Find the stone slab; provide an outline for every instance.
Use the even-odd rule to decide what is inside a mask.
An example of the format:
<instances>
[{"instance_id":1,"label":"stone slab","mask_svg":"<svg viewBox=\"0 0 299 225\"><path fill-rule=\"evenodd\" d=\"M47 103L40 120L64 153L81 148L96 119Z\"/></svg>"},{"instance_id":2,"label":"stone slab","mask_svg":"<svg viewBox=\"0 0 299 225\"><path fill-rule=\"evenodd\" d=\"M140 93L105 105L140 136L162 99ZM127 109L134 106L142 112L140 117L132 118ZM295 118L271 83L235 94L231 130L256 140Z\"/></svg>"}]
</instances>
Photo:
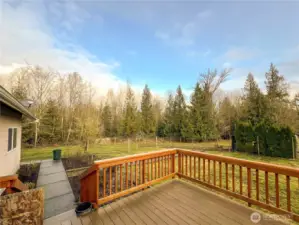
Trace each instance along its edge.
<instances>
[{"instance_id":1,"label":"stone slab","mask_svg":"<svg viewBox=\"0 0 299 225\"><path fill-rule=\"evenodd\" d=\"M37 186L44 186L48 184L55 183L59 181L63 181L68 180L67 176L65 172L57 172L59 173L54 173L46 175L39 175L38 178L37 182Z\"/></svg>"},{"instance_id":2,"label":"stone slab","mask_svg":"<svg viewBox=\"0 0 299 225\"><path fill-rule=\"evenodd\" d=\"M19 163L22 165L33 164L37 163L41 163L43 161L41 160L32 160L30 161L24 161Z\"/></svg>"},{"instance_id":3,"label":"stone slab","mask_svg":"<svg viewBox=\"0 0 299 225\"><path fill-rule=\"evenodd\" d=\"M58 166L63 167L62 161L60 160L56 161L52 160L43 160L40 167L42 168L51 167L56 167Z\"/></svg>"},{"instance_id":4,"label":"stone slab","mask_svg":"<svg viewBox=\"0 0 299 225\"><path fill-rule=\"evenodd\" d=\"M37 186L44 188L45 196L45 202L44 206L45 214L45 218L47 218L63 213L67 211L75 208L75 199L64 168L61 160L57 161L49 160L42 160L41 164L37 184Z\"/></svg>"},{"instance_id":5,"label":"stone slab","mask_svg":"<svg viewBox=\"0 0 299 225\"><path fill-rule=\"evenodd\" d=\"M53 216L58 215L62 213L72 209L75 208L74 200L74 196L73 193L69 193L58 197L52 198L48 200L45 201L45 218L48 218Z\"/></svg>"},{"instance_id":6,"label":"stone slab","mask_svg":"<svg viewBox=\"0 0 299 225\"><path fill-rule=\"evenodd\" d=\"M59 181L54 183L48 184L44 186L45 194L45 198L46 200L51 198L63 195L70 193L72 193L72 190L68 181L69 180L64 180L66 181Z\"/></svg>"},{"instance_id":7,"label":"stone slab","mask_svg":"<svg viewBox=\"0 0 299 225\"><path fill-rule=\"evenodd\" d=\"M39 175L46 175L54 173L64 172L65 171L63 166L58 164L57 166L41 167L39 173Z\"/></svg>"}]
</instances>

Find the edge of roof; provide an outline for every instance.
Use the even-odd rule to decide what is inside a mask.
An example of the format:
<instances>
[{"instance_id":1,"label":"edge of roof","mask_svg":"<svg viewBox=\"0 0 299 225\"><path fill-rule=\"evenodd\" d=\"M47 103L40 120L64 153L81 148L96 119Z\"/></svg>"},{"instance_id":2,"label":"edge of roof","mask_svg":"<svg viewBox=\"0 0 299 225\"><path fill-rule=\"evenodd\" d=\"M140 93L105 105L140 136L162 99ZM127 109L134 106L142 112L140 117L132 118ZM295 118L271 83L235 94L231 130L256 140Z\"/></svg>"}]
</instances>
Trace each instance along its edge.
<instances>
[{"instance_id":1,"label":"edge of roof","mask_svg":"<svg viewBox=\"0 0 299 225\"><path fill-rule=\"evenodd\" d=\"M26 116L30 119L33 120L37 120L37 118L23 105L10 93L3 87L0 84L0 101L12 108L16 110L22 114Z\"/></svg>"}]
</instances>

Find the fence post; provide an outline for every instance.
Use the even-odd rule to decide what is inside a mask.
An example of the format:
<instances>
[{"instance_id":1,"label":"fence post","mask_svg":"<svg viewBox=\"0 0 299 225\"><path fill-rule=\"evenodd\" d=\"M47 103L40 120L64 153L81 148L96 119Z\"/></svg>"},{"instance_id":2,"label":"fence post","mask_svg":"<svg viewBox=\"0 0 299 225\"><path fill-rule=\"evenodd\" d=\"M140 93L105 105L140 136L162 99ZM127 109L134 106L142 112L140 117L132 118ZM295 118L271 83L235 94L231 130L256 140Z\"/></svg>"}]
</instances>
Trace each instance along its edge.
<instances>
[{"instance_id":1,"label":"fence post","mask_svg":"<svg viewBox=\"0 0 299 225\"><path fill-rule=\"evenodd\" d=\"M258 155L260 155L259 142L259 136L257 136L257 145Z\"/></svg>"},{"instance_id":2,"label":"fence post","mask_svg":"<svg viewBox=\"0 0 299 225\"><path fill-rule=\"evenodd\" d=\"M296 150L294 144L294 139L292 136L292 147L293 159L297 158L296 157L295 152Z\"/></svg>"}]
</instances>

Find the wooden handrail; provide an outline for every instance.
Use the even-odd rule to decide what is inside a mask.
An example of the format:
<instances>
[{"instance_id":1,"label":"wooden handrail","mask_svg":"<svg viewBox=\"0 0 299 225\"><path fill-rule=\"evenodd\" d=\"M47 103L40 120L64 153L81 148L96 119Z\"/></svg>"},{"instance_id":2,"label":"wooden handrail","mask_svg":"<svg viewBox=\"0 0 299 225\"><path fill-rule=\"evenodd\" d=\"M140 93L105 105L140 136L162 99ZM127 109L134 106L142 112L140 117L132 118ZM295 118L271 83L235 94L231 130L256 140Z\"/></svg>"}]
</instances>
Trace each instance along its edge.
<instances>
[{"instance_id":1,"label":"wooden handrail","mask_svg":"<svg viewBox=\"0 0 299 225\"><path fill-rule=\"evenodd\" d=\"M178 150L174 149L167 150L163 150L145 153L143 153L131 155L121 157L117 157L108 159L100 160L95 161L93 165L90 168L80 175L80 179L81 179L87 176L94 171L100 168L101 168L118 165L119 164L124 164L132 162L145 160L150 159L154 157L160 157L165 156L171 154L176 154Z\"/></svg>"},{"instance_id":2,"label":"wooden handrail","mask_svg":"<svg viewBox=\"0 0 299 225\"><path fill-rule=\"evenodd\" d=\"M299 169L295 168L266 163L252 161L230 157L215 155L201 152L177 149L179 169L177 175L182 178L195 182L210 188L242 200L248 203L248 206L255 205L273 212L290 216L294 220L299 222L299 208L292 209L292 193L297 194L295 189L293 193L291 187L291 179L299 185ZM270 202L270 181L272 181L271 187L274 188L275 195L271 196L274 203ZM280 195L280 191L282 188L286 190L286 193L284 197ZM261 179L264 178L264 189L260 190ZM213 170L209 169L211 164L213 165ZM281 176L285 176L285 180L281 180ZM192 173L191 169L192 167L196 172ZM262 194L264 195L264 202L261 198ZM298 198L299 196L295 196L293 200ZM213 182L211 182L211 177L213 177ZM282 199L284 199L285 203L282 203ZM234 170L239 170L239 173L238 173ZM272 180L270 179L270 175L272 175ZM235 184L239 181L239 185Z\"/></svg>"},{"instance_id":3,"label":"wooden handrail","mask_svg":"<svg viewBox=\"0 0 299 225\"><path fill-rule=\"evenodd\" d=\"M80 176L80 182L81 186L80 193L80 200L92 202L95 205L102 204L120 197L145 188L151 185L162 181L166 179L172 178L176 175L175 168L175 157L177 150L173 149L171 150L164 150L127 156L95 161L93 165Z\"/></svg>"},{"instance_id":4,"label":"wooden handrail","mask_svg":"<svg viewBox=\"0 0 299 225\"><path fill-rule=\"evenodd\" d=\"M95 205L104 204L115 199L145 188L151 185L176 176L192 181L245 201L249 206L256 205L279 214L289 215L294 221L299 221L298 209L292 210L292 187L291 182L294 178L299 181L299 169L267 163L250 161L231 157L215 155L197 151L193 151L181 149L170 149L165 150L96 161L86 172L81 175L81 193L80 191L81 201L90 201ZM286 204L282 203L280 192L281 187L286 189ZM275 196L270 196L269 188L271 184L274 188ZM260 179L264 179L264 189L260 189L261 184ZM270 175L274 175L273 183L272 185ZM285 186L283 180L281 180L281 176L285 176ZM275 198L274 204L269 200Z\"/></svg>"},{"instance_id":5,"label":"wooden handrail","mask_svg":"<svg viewBox=\"0 0 299 225\"><path fill-rule=\"evenodd\" d=\"M202 157L208 160L218 161L219 162L237 165L244 167L266 171L276 173L283 175L286 175L295 177L299 178L299 169L291 167L278 165L267 163L251 161L243 159L240 159L232 157L216 155L197 151L185 150L181 149L177 149L178 154L179 153L186 154L190 156Z\"/></svg>"},{"instance_id":6,"label":"wooden handrail","mask_svg":"<svg viewBox=\"0 0 299 225\"><path fill-rule=\"evenodd\" d=\"M9 194L22 191L28 190L28 187L18 179L18 175L12 175L8 176L0 177L0 188L4 188L6 189L5 193Z\"/></svg>"}]
</instances>

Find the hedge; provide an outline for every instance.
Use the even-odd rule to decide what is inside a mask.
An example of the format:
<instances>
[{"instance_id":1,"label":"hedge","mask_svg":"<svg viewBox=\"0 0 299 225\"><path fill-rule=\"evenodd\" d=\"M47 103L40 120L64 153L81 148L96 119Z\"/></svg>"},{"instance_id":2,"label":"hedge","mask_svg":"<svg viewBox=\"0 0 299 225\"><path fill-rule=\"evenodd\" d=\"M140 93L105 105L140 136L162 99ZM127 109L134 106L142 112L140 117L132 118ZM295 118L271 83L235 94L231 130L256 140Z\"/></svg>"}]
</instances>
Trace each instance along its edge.
<instances>
[{"instance_id":1,"label":"hedge","mask_svg":"<svg viewBox=\"0 0 299 225\"><path fill-rule=\"evenodd\" d=\"M261 123L254 127L248 122L243 122L241 121L236 123L234 133L236 141L236 151L258 154L258 148L261 155L277 157L293 158L293 143L296 150L296 139L294 134L289 127L281 127L274 125L270 125L263 123Z\"/></svg>"}]
</instances>

